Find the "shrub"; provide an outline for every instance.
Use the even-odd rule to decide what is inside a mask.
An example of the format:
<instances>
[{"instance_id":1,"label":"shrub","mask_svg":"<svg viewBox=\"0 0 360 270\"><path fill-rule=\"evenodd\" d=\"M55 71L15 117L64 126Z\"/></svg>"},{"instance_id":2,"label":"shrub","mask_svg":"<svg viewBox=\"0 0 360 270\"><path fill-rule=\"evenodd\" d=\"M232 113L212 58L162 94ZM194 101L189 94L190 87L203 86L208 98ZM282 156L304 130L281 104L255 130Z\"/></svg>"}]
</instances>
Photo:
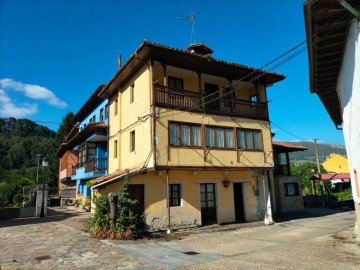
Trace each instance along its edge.
<instances>
[{"instance_id":1,"label":"shrub","mask_svg":"<svg viewBox=\"0 0 360 270\"><path fill-rule=\"evenodd\" d=\"M23 194L15 194L13 198L14 206L17 207L22 207L23 199L24 199L22 195Z\"/></svg>"}]
</instances>

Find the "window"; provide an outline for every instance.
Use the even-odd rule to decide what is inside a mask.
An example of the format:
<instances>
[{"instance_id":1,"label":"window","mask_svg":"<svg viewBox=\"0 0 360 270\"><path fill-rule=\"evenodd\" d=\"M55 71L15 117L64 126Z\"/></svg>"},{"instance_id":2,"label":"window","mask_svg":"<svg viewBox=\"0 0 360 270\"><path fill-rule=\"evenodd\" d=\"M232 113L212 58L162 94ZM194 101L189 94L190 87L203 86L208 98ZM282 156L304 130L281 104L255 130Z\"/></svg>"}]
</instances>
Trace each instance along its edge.
<instances>
[{"instance_id":1,"label":"window","mask_svg":"<svg viewBox=\"0 0 360 270\"><path fill-rule=\"evenodd\" d=\"M284 190L285 196L299 196L299 187L298 183L284 183Z\"/></svg>"},{"instance_id":2,"label":"window","mask_svg":"<svg viewBox=\"0 0 360 270\"><path fill-rule=\"evenodd\" d=\"M78 161L79 167L83 167L86 162L89 161L93 160L96 156L96 143L92 143L88 142L90 143L84 143L79 146L78 150L79 156Z\"/></svg>"},{"instance_id":3,"label":"window","mask_svg":"<svg viewBox=\"0 0 360 270\"><path fill-rule=\"evenodd\" d=\"M114 143L114 158L117 158L117 140L115 140Z\"/></svg>"},{"instance_id":4,"label":"window","mask_svg":"<svg viewBox=\"0 0 360 270\"><path fill-rule=\"evenodd\" d=\"M105 120L109 118L109 107L107 103L105 106Z\"/></svg>"},{"instance_id":5,"label":"window","mask_svg":"<svg viewBox=\"0 0 360 270\"><path fill-rule=\"evenodd\" d=\"M170 184L169 187L169 201L170 207L176 206L180 206L181 204L180 184Z\"/></svg>"},{"instance_id":6,"label":"window","mask_svg":"<svg viewBox=\"0 0 360 270\"><path fill-rule=\"evenodd\" d=\"M256 95L252 95L251 97L250 95L250 99L251 105L255 106L254 105L258 102L258 96Z\"/></svg>"},{"instance_id":7,"label":"window","mask_svg":"<svg viewBox=\"0 0 360 270\"><path fill-rule=\"evenodd\" d=\"M233 132L232 128L211 127L206 127L206 147L211 148L211 147L222 148L234 148Z\"/></svg>"},{"instance_id":8,"label":"window","mask_svg":"<svg viewBox=\"0 0 360 270\"><path fill-rule=\"evenodd\" d=\"M130 103L133 103L134 101L134 84L130 86Z\"/></svg>"},{"instance_id":9,"label":"window","mask_svg":"<svg viewBox=\"0 0 360 270\"><path fill-rule=\"evenodd\" d=\"M259 130L258 130L257 130L237 129L237 148L239 149L256 150L260 150L262 149L261 142L261 134Z\"/></svg>"},{"instance_id":10,"label":"window","mask_svg":"<svg viewBox=\"0 0 360 270\"><path fill-rule=\"evenodd\" d=\"M135 131L131 131L130 134L130 152L134 152L135 150Z\"/></svg>"},{"instance_id":11,"label":"window","mask_svg":"<svg viewBox=\"0 0 360 270\"><path fill-rule=\"evenodd\" d=\"M174 123L170 123L169 126L169 142L171 146L192 146L201 147L200 125L184 124Z\"/></svg>"},{"instance_id":12,"label":"window","mask_svg":"<svg viewBox=\"0 0 360 270\"><path fill-rule=\"evenodd\" d=\"M173 77L169 76L168 79L168 85L170 88L179 89L184 89L183 86L183 79L181 78Z\"/></svg>"},{"instance_id":13,"label":"window","mask_svg":"<svg viewBox=\"0 0 360 270\"><path fill-rule=\"evenodd\" d=\"M118 102L117 98L114 102L114 115L116 116L118 113Z\"/></svg>"},{"instance_id":14,"label":"window","mask_svg":"<svg viewBox=\"0 0 360 270\"><path fill-rule=\"evenodd\" d=\"M104 109L102 109L104 108L100 109L100 112L99 117L100 121L104 121Z\"/></svg>"},{"instance_id":15,"label":"window","mask_svg":"<svg viewBox=\"0 0 360 270\"><path fill-rule=\"evenodd\" d=\"M96 118L95 114L92 118L92 123L95 123L96 122Z\"/></svg>"}]
</instances>

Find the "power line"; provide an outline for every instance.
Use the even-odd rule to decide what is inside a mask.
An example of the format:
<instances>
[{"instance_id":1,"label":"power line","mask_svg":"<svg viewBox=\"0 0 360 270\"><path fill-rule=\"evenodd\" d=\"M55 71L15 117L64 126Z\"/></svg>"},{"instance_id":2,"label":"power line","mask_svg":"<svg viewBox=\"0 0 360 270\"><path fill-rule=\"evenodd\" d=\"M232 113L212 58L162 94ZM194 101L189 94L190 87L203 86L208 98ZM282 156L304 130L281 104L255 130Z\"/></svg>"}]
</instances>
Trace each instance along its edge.
<instances>
[{"instance_id":1,"label":"power line","mask_svg":"<svg viewBox=\"0 0 360 270\"><path fill-rule=\"evenodd\" d=\"M283 131L294 137L304 141L307 141L311 139L306 139L298 136L286 130L278 125L272 121L270 121L271 123Z\"/></svg>"}]
</instances>

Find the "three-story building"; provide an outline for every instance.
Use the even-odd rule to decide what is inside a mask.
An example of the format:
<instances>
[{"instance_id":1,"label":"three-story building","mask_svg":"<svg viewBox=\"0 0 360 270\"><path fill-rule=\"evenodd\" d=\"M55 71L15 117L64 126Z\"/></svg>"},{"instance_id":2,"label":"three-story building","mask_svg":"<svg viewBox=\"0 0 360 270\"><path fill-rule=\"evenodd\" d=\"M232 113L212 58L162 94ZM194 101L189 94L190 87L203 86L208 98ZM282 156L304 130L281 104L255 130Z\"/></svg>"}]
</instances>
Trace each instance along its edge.
<instances>
[{"instance_id":1,"label":"three-story building","mask_svg":"<svg viewBox=\"0 0 360 270\"><path fill-rule=\"evenodd\" d=\"M144 41L101 91L99 96L109 99L109 154L108 175L93 180L92 190L96 193L106 194L120 189L126 176L129 176L130 192L139 203L137 209L143 216L148 229L159 229L179 226L202 225L218 223L255 221L263 219L271 223L271 211L269 174L273 168L273 159L266 88L284 79L283 75L256 69L246 66L215 59L211 56L213 51L203 44L193 44L185 50L176 49L147 41Z\"/></svg>"}]
</instances>

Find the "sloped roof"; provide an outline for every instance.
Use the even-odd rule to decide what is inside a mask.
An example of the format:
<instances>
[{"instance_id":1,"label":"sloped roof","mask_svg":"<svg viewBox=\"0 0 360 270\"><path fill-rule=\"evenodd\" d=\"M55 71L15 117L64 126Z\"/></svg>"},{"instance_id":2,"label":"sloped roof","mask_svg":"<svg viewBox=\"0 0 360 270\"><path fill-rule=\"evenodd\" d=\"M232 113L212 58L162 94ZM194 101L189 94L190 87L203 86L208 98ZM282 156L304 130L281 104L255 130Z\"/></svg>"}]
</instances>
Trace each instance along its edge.
<instances>
[{"instance_id":1,"label":"sloped roof","mask_svg":"<svg viewBox=\"0 0 360 270\"><path fill-rule=\"evenodd\" d=\"M279 141L272 141L273 149L276 152L282 153L286 152L290 152L303 151L307 150L307 148L303 146L291 143Z\"/></svg>"},{"instance_id":2,"label":"sloped roof","mask_svg":"<svg viewBox=\"0 0 360 270\"><path fill-rule=\"evenodd\" d=\"M350 179L350 173L324 173L326 174L321 174L321 179L324 180L328 180L345 179ZM314 174L311 178L311 179L316 180L320 180L319 174Z\"/></svg>"},{"instance_id":3,"label":"sloped roof","mask_svg":"<svg viewBox=\"0 0 360 270\"><path fill-rule=\"evenodd\" d=\"M344 52L349 27L352 16L347 10L340 5L338 0L308 0L304 5L304 11L308 49L310 77L310 91L317 94L325 107L335 125L342 126L342 119L339 101L336 89ZM359 0L346 0L349 4L354 6L359 5Z\"/></svg>"},{"instance_id":4,"label":"sloped roof","mask_svg":"<svg viewBox=\"0 0 360 270\"><path fill-rule=\"evenodd\" d=\"M101 90L105 85L106 84L102 84L96 89L90 97L83 105L77 113L75 114L74 119L75 122L79 122L84 118L93 110L95 106L101 102L102 100L99 96L99 92L100 94Z\"/></svg>"},{"instance_id":5,"label":"sloped roof","mask_svg":"<svg viewBox=\"0 0 360 270\"><path fill-rule=\"evenodd\" d=\"M188 69L211 75L225 77L231 79L242 79L244 81L249 81L260 75L266 85L271 85L276 82L283 80L285 76L279 73L270 72L243 65L231 62L221 60L205 55L194 53L185 49L180 49L144 40L141 44L118 71L115 75L101 91L99 95L102 95L106 93L111 95L118 87L123 85L140 69L144 62L151 58L163 63L171 64L181 68Z\"/></svg>"}]
</instances>

